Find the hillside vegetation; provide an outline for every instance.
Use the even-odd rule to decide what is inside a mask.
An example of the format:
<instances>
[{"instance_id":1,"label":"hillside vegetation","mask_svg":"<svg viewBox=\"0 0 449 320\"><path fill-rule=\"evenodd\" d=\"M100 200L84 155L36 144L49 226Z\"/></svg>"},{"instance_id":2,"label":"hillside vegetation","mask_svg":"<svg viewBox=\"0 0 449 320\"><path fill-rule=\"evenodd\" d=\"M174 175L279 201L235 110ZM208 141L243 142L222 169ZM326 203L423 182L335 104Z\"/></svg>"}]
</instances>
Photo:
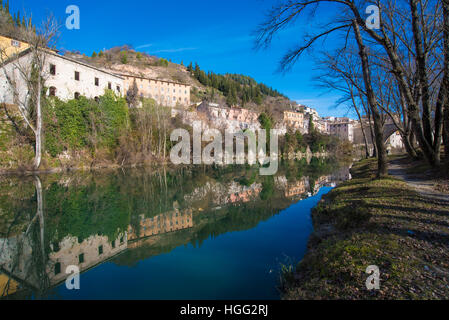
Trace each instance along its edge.
<instances>
[{"instance_id":1,"label":"hillside vegetation","mask_svg":"<svg viewBox=\"0 0 449 320\"><path fill-rule=\"evenodd\" d=\"M191 62L187 67L182 63L178 65L166 59L154 56L144 52L140 52L126 45L103 51L95 52L88 56L77 51L65 52L65 56L100 67L108 68L116 71L155 79L179 82L192 85L191 98L192 104L206 100L230 106L237 106L270 114L276 121L282 119L282 111L290 109L296 102L290 100L284 95L276 90L265 85L248 76L239 74L217 74L211 71L205 73L196 62L194 67Z\"/></svg>"}]
</instances>

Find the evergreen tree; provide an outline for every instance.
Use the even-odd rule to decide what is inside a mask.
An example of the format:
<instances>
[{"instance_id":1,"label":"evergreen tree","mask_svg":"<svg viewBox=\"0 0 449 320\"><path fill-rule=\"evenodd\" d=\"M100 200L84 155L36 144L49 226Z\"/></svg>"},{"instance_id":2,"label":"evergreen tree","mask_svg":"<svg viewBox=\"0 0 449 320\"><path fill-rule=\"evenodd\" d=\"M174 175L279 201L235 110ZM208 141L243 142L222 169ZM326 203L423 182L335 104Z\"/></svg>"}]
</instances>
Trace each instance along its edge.
<instances>
[{"instance_id":1,"label":"evergreen tree","mask_svg":"<svg viewBox=\"0 0 449 320\"><path fill-rule=\"evenodd\" d=\"M121 55L121 63L123 64L127 64L128 62L127 52L125 51L123 51Z\"/></svg>"}]
</instances>

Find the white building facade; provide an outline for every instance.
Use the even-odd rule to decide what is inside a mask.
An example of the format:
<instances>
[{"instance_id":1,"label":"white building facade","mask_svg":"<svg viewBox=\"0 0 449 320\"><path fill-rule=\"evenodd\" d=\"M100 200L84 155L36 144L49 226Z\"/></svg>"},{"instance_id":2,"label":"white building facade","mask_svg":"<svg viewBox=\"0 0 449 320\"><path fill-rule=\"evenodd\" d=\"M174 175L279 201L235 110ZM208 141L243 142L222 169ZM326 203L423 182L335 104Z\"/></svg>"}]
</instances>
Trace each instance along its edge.
<instances>
[{"instance_id":1,"label":"white building facade","mask_svg":"<svg viewBox=\"0 0 449 320\"><path fill-rule=\"evenodd\" d=\"M52 51L47 50L41 52L45 62L43 73L48 96L55 96L64 101L66 101L84 96L91 99L97 98L103 95L107 89L114 91L118 95L122 95L124 86L124 82L123 78L110 72L80 62L60 55ZM15 82L15 92L19 95L15 98L24 101L28 92L27 84L24 78L20 75L19 69L30 69L31 52L24 52L20 56L4 65L1 73L0 71L0 103L15 104L14 92L5 74Z\"/></svg>"},{"instance_id":2,"label":"white building facade","mask_svg":"<svg viewBox=\"0 0 449 320\"><path fill-rule=\"evenodd\" d=\"M158 104L170 107L175 107L177 106L186 107L190 106L191 100L191 86L187 84L163 80L159 80L126 74L120 74L124 79L124 88L126 92L132 88L135 82L138 88L138 92L141 97L154 99Z\"/></svg>"},{"instance_id":3,"label":"white building facade","mask_svg":"<svg viewBox=\"0 0 449 320\"><path fill-rule=\"evenodd\" d=\"M348 122L336 122L334 123L328 123L328 131L330 135L333 135L338 137L343 140L346 140L352 142L354 141L354 127L352 123Z\"/></svg>"}]
</instances>

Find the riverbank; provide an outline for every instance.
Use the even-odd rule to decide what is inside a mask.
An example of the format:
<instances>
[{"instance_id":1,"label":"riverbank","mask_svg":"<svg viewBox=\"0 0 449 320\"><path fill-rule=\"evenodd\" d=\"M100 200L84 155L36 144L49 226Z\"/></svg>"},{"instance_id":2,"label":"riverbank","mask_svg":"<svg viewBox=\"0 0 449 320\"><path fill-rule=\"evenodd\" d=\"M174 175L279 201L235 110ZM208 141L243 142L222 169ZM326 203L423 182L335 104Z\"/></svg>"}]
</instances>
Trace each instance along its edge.
<instances>
[{"instance_id":1,"label":"riverbank","mask_svg":"<svg viewBox=\"0 0 449 320\"><path fill-rule=\"evenodd\" d=\"M393 176L379 180L374 179L376 161L369 159L355 164L352 169L353 180L345 182L326 195L312 214L315 231L310 239L308 252L298 265L295 272L284 273L283 290L283 299L447 299L449 294L449 201L444 197L433 197L434 192L426 193L414 188L409 181ZM369 275L364 272L371 264L380 268L380 291L370 291L366 290L366 281ZM410 166L405 173L412 171Z\"/></svg>"}]
</instances>

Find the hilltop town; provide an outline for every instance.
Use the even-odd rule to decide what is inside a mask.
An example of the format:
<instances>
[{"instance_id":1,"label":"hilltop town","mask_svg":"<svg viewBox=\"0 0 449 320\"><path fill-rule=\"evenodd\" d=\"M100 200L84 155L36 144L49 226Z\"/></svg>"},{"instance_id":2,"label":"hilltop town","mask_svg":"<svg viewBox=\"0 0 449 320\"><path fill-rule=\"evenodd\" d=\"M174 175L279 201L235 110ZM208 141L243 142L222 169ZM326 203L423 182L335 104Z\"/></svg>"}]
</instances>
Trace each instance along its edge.
<instances>
[{"instance_id":1,"label":"hilltop town","mask_svg":"<svg viewBox=\"0 0 449 320\"><path fill-rule=\"evenodd\" d=\"M62 54L56 51L48 51L47 71L49 75L46 83L48 96L55 96L62 100L66 101L83 96L90 99L96 99L103 94L105 89L113 90L117 95L126 95L136 83L139 97L152 99L160 104L174 109L173 114L181 114L185 111L196 111L221 127L225 126L244 129L257 127L260 112L254 111L254 106L228 105L223 97L218 94L214 97L207 97L208 88L195 79L186 67L136 51L126 46L111 49L105 52L95 53L91 58L76 52L69 52ZM272 110L273 116L277 121L276 127L282 129L284 133L288 130L299 131L303 134L308 133L311 122L320 133L333 135L357 144L361 144L360 122L346 117L342 118L334 117L320 117L315 109L299 104L282 96L279 105L281 110ZM27 43L1 36L0 41L3 50L10 58L16 55L25 56L28 48ZM2 92L1 103L13 103L11 93L8 89L7 81L2 78L1 82ZM389 142L393 148L401 148L399 139L393 139ZM366 117L362 120L367 126L370 121Z\"/></svg>"}]
</instances>

